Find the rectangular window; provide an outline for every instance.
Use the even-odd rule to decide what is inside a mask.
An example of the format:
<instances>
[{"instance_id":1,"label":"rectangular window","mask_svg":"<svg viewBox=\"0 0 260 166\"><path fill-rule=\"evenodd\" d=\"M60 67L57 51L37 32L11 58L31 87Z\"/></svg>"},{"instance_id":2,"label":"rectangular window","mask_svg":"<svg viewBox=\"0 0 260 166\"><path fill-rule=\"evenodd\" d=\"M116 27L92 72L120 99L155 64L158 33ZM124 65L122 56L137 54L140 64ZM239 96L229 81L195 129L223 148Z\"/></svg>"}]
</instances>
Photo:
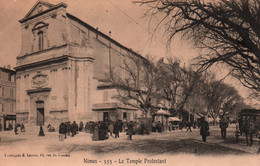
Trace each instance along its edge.
<instances>
[{"instance_id":1,"label":"rectangular window","mask_svg":"<svg viewBox=\"0 0 260 166\"><path fill-rule=\"evenodd\" d=\"M2 89L2 94L3 98L5 94L4 92L5 90L3 86Z\"/></svg>"},{"instance_id":2,"label":"rectangular window","mask_svg":"<svg viewBox=\"0 0 260 166\"><path fill-rule=\"evenodd\" d=\"M103 98L104 101L108 101L108 91L104 91Z\"/></svg>"},{"instance_id":3,"label":"rectangular window","mask_svg":"<svg viewBox=\"0 0 260 166\"><path fill-rule=\"evenodd\" d=\"M0 112L2 112L2 103L0 103Z\"/></svg>"},{"instance_id":4,"label":"rectangular window","mask_svg":"<svg viewBox=\"0 0 260 166\"><path fill-rule=\"evenodd\" d=\"M127 119L127 113L125 111L123 114L123 119Z\"/></svg>"},{"instance_id":5,"label":"rectangular window","mask_svg":"<svg viewBox=\"0 0 260 166\"><path fill-rule=\"evenodd\" d=\"M2 112L4 112L4 103L2 103Z\"/></svg>"},{"instance_id":6,"label":"rectangular window","mask_svg":"<svg viewBox=\"0 0 260 166\"><path fill-rule=\"evenodd\" d=\"M11 81L11 74L8 74L8 81Z\"/></svg>"},{"instance_id":7,"label":"rectangular window","mask_svg":"<svg viewBox=\"0 0 260 166\"><path fill-rule=\"evenodd\" d=\"M42 51L43 49L43 33L41 30L38 34L38 45L39 51Z\"/></svg>"},{"instance_id":8,"label":"rectangular window","mask_svg":"<svg viewBox=\"0 0 260 166\"><path fill-rule=\"evenodd\" d=\"M11 106L11 110L10 108L12 114L13 112L14 114L14 104L12 102L10 106Z\"/></svg>"},{"instance_id":9,"label":"rectangular window","mask_svg":"<svg viewBox=\"0 0 260 166\"><path fill-rule=\"evenodd\" d=\"M10 88L10 97L13 97L14 96L13 92L13 88Z\"/></svg>"}]
</instances>

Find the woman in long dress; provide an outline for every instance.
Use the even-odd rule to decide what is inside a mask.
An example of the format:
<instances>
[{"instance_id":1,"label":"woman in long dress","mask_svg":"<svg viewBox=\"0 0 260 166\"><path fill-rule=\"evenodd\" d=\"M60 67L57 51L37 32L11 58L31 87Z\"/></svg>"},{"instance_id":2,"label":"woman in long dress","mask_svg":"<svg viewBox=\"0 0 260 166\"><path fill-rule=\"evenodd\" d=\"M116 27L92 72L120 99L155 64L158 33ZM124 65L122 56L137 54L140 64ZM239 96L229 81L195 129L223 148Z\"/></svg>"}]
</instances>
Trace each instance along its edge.
<instances>
[{"instance_id":1,"label":"woman in long dress","mask_svg":"<svg viewBox=\"0 0 260 166\"><path fill-rule=\"evenodd\" d=\"M94 129L92 140L93 141L98 141L99 139L99 127L97 124Z\"/></svg>"},{"instance_id":2,"label":"woman in long dress","mask_svg":"<svg viewBox=\"0 0 260 166\"><path fill-rule=\"evenodd\" d=\"M40 123L40 127L39 136L45 136L42 125Z\"/></svg>"}]
</instances>

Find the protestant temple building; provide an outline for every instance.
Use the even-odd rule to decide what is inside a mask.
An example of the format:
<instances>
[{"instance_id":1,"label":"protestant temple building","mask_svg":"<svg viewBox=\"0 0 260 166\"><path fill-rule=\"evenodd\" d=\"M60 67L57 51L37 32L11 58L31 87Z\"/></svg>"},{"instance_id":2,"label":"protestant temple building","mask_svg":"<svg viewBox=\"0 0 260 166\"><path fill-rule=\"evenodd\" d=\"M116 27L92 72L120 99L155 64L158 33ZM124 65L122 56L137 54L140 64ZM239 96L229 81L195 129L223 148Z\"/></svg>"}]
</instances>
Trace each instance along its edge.
<instances>
[{"instance_id":1,"label":"protestant temple building","mask_svg":"<svg viewBox=\"0 0 260 166\"><path fill-rule=\"evenodd\" d=\"M120 64L125 54L130 54L142 58L141 56L84 22L78 18L66 12L67 5L65 3L53 4L39 0L32 8L23 19L19 20L21 27L22 40L20 53L17 57L16 76L16 114L17 122L34 126L37 125L46 125L50 124L56 126L61 122L68 121L84 122L91 121L115 120L119 119L125 121L133 120L139 116L139 111L128 107L115 100L113 96L117 92L115 88L106 82L106 73L109 72L109 68Z\"/></svg>"}]
</instances>

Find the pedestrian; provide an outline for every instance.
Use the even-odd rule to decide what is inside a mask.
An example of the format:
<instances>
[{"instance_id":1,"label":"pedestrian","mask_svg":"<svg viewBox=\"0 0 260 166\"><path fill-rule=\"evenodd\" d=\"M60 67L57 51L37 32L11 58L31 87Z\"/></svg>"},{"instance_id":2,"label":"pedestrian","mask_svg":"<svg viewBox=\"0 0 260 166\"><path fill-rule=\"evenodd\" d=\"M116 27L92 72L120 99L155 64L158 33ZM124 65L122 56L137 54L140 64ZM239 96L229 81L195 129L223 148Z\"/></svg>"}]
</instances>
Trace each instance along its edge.
<instances>
[{"instance_id":1,"label":"pedestrian","mask_svg":"<svg viewBox=\"0 0 260 166\"><path fill-rule=\"evenodd\" d=\"M99 135L99 140L105 140L107 135L107 128L105 123L104 122L100 122Z\"/></svg>"},{"instance_id":2,"label":"pedestrian","mask_svg":"<svg viewBox=\"0 0 260 166\"><path fill-rule=\"evenodd\" d=\"M243 129L243 120L239 115L238 117L239 131L240 135L242 135Z\"/></svg>"},{"instance_id":3,"label":"pedestrian","mask_svg":"<svg viewBox=\"0 0 260 166\"><path fill-rule=\"evenodd\" d=\"M78 127L75 121L73 121L73 122L70 126L71 134L72 132L71 137L74 137L77 133L77 127Z\"/></svg>"},{"instance_id":4,"label":"pedestrian","mask_svg":"<svg viewBox=\"0 0 260 166\"><path fill-rule=\"evenodd\" d=\"M221 130L221 135L222 139L226 139L226 130L228 127L228 123L223 119L225 118L221 118L220 123L219 121L219 126Z\"/></svg>"},{"instance_id":5,"label":"pedestrian","mask_svg":"<svg viewBox=\"0 0 260 166\"><path fill-rule=\"evenodd\" d=\"M192 125L190 121L188 123L187 121L187 126L186 133L188 131L192 132L191 127Z\"/></svg>"},{"instance_id":6,"label":"pedestrian","mask_svg":"<svg viewBox=\"0 0 260 166\"><path fill-rule=\"evenodd\" d=\"M117 121L114 126L114 131L113 131L115 135L115 138L119 138L119 134L120 128L119 122Z\"/></svg>"},{"instance_id":7,"label":"pedestrian","mask_svg":"<svg viewBox=\"0 0 260 166\"><path fill-rule=\"evenodd\" d=\"M162 133L162 125L160 121L159 122L158 120L157 125L156 127L158 132L161 133ZM142 123L142 125L143 125L143 124ZM142 128L142 127L141 126L141 128Z\"/></svg>"},{"instance_id":8,"label":"pedestrian","mask_svg":"<svg viewBox=\"0 0 260 166\"><path fill-rule=\"evenodd\" d=\"M23 123L22 123L20 127L21 131L21 132L25 132L25 127Z\"/></svg>"},{"instance_id":9,"label":"pedestrian","mask_svg":"<svg viewBox=\"0 0 260 166\"><path fill-rule=\"evenodd\" d=\"M123 124L122 120L119 120L118 123L120 133L121 132L123 131Z\"/></svg>"},{"instance_id":10,"label":"pedestrian","mask_svg":"<svg viewBox=\"0 0 260 166\"><path fill-rule=\"evenodd\" d=\"M260 154L260 131L258 131L258 140L259 144L258 142L258 147L257 154Z\"/></svg>"},{"instance_id":11,"label":"pedestrian","mask_svg":"<svg viewBox=\"0 0 260 166\"><path fill-rule=\"evenodd\" d=\"M59 141L64 141L65 136L67 131L66 132L66 127L65 123L62 122L59 127Z\"/></svg>"},{"instance_id":12,"label":"pedestrian","mask_svg":"<svg viewBox=\"0 0 260 166\"><path fill-rule=\"evenodd\" d=\"M10 131L13 130L13 127L11 123L10 122L8 126Z\"/></svg>"},{"instance_id":13,"label":"pedestrian","mask_svg":"<svg viewBox=\"0 0 260 166\"><path fill-rule=\"evenodd\" d=\"M152 132L156 132L156 127L157 125L155 121L152 123Z\"/></svg>"},{"instance_id":14,"label":"pedestrian","mask_svg":"<svg viewBox=\"0 0 260 166\"><path fill-rule=\"evenodd\" d=\"M99 139L99 126L97 123L94 128L92 139L92 141L98 141Z\"/></svg>"},{"instance_id":15,"label":"pedestrian","mask_svg":"<svg viewBox=\"0 0 260 166\"><path fill-rule=\"evenodd\" d=\"M256 134L256 129L255 124L253 120L250 120L249 125L249 129L248 133L250 138L249 146L252 146L253 142L253 135ZM248 144L248 137L247 139L247 146Z\"/></svg>"},{"instance_id":16,"label":"pedestrian","mask_svg":"<svg viewBox=\"0 0 260 166\"><path fill-rule=\"evenodd\" d=\"M66 139L66 135L70 136L70 133L72 136L71 126L71 122L69 121L65 123L66 125L67 131L66 129L67 133L65 136Z\"/></svg>"},{"instance_id":17,"label":"pedestrian","mask_svg":"<svg viewBox=\"0 0 260 166\"><path fill-rule=\"evenodd\" d=\"M45 136L42 125L40 123L40 127L39 136Z\"/></svg>"},{"instance_id":18,"label":"pedestrian","mask_svg":"<svg viewBox=\"0 0 260 166\"><path fill-rule=\"evenodd\" d=\"M16 122L14 130L16 136L18 133L18 124Z\"/></svg>"},{"instance_id":19,"label":"pedestrian","mask_svg":"<svg viewBox=\"0 0 260 166\"><path fill-rule=\"evenodd\" d=\"M109 126L108 127L109 133L110 131L110 136L114 135L113 134L114 127L113 122L110 122Z\"/></svg>"},{"instance_id":20,"label":"pedestrian","mask_svg":"<svg viewBox=\"0 0 260 166\"><path fill-rule=\"evenodd\" d=\"M81 132L83 130L84 126L83 122L81 121L79 125L79 131Z\"/></svg>"},{"instance_id":21,"label":"pedestrian","mask_svg":"<svg viewBox=\"0 0 260 166\"><path fill-rule=\"evenodd\" d=\"M88 131L88 123L89 122L85 123L85 128L84 129L86 134Z\"/></svg>"},{"instance_id":22,"label":"pedestrian","mask_svg":"<svg viewBox=\"0 0 260 166\"><path fill-rule=\"evenodd\" d=\"M134 128L133 123L132 121L131 121L128 126L128 131L127 132L129 136L129 140L132 140L132 136L134 133L133 126Z\"/></svg>"},{"instance_id":23,"label":"pedestrian","mask_svg":"<svg viewBox=\"0 0 260 166\"><path fill-rule=\"evenodd\" d=\"M207 121L205 121L205 117L202 117L200 123L200 134L202 137L203 142L206 142L206 137L209 136L209 125Z\"/></svg>"},{"instance_id":24,"label":"pedestrian","mask_svg":"<svg viewBox=\"0 0 260 166\"><path fill-rule=\"evenodd\" d=\"M168 127L170 132L172 131L172 123L169 123Z\"/></svg>"}]
</instances>

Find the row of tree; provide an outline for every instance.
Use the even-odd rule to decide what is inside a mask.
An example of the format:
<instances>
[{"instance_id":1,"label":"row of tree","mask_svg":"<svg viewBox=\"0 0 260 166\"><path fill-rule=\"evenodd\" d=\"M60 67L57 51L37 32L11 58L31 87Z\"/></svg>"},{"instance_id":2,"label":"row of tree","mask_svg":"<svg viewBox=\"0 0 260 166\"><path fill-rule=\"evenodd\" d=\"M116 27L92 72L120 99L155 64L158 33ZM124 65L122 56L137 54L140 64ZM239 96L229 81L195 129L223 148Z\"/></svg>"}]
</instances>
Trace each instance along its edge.
<instances>
[{"instance_id":1,"label":"row of tree","mask_svg":"<svg viewBox=\"0 0 260 166\"><path fill-rule=\"evenodd\" d=\"M147 10L146 15L158 22L157 30L160 24L166 27L165 31L169 36L169 44L176 34L181 34L183 38L193 43L195 47L201 49L201 52L195 59L194 63L200 66L200 71L204 71L213 65L220 63L226 65L230 71L232 76L239 80L241 84L251 90L251 94L255 99L260 100L260 0L136 0L135 3L145 6Z\"/></svg>"},{"instance_id":2,"label":"row of tree","mask_svg":"<svg viewBox=\"0 0 260 166\"><path fill-rule=\"evenodd\" d=\"M232 111L243 105L241 97L235 88L223 82L223 80L217 80L215 75L209 72L208 69L215 64L224 64L230 70L230 74L241 82L241 84L250 89L255 99L260 100L260 90L260 0L223 0L219 1L207 0L136 0L135 3L148 7L146 14L158 21L157 29L161 23L166 28L165 31L169 36L169 44L176 34L181 34L183 38L193 43L195 47L202 50L194 60L194 64L198 66L198 70L194 70L190 67L186 68L179 67L179 62L168 59L168 63L163 63L162 61L156 62L148 58L144 59L136 55L126 55L119 68L111 70L112 72L108 75L111 83L117 88L118 92L116 98L125 104L143 110L144 115L149 115L153 106L158 104L165 105L172 113L180 113L186 110L194 112L199 112L204 111L214 119L220 115L220 109L223 113Z\"/></svg>"},{"instance_id":3,"label":"row of tree","mask_svg":"<svg viewBox=\"0 0 260 166\"><path fill-rule=\"evenodd\" d=\"M108 75L108 79L117 90L117 94L113 96L124 104L143 111L143 116L148 117L157 111L160 107L169 109L172 115L180 115L185 111L189 111L193 113L203 113L207 114L214 119L218 117L220 113L224 114L233 111L238 104L244 101L235 88L223 82L223 80L217 80L214 74L207 72L198 72L189 67L180 67L180 61L169 59L165 63L162 58L158 61L155 61L148 58L147 59L141 58L133 54L125 55L121 62L121 64L113 68Z\"/></svg>"}]
</instances>

